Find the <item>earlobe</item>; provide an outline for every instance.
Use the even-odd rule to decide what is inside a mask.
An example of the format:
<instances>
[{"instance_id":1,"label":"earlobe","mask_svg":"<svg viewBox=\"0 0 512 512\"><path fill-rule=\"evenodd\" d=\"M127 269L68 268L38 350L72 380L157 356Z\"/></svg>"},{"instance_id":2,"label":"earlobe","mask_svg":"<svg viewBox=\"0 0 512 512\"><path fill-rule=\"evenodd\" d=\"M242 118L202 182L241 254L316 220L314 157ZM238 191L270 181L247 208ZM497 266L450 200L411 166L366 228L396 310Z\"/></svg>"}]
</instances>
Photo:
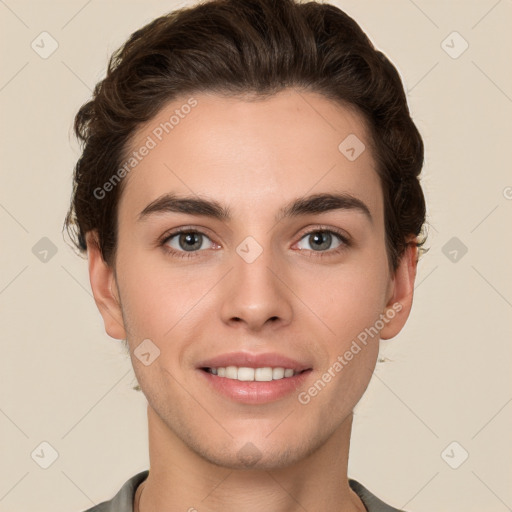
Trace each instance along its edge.
<instances>
[{"instance_id":1,"label":"earlobe","mask_svg":"<svg viewBox=\"0 0 512 512\"><path fill-rule=\"evenodd\" d=\"M414 240L410 241L400 260L399 265L395 272L391 287L392 291L384 312L387 321L380 333L380 338L384 340L390 339L397 335L403 328L409 316L412 306L415 280L416 276L418 256L418 249Z\"/></svg>"},{"instance_id":2,"label":"earlobe","mask_svg":"<svg viewBox=\"0 0 512 512\"><path fill-rule=\"evenodd\" d=\"M126 334L124 327L117 285L113 268L106 263L103 258L98 244L96 232L90 232L86 234L88 262L89 276L92 290L95 302L102 316L107 334L113 338L118 339L126 339Z\"/></svg>"}]
</instances>

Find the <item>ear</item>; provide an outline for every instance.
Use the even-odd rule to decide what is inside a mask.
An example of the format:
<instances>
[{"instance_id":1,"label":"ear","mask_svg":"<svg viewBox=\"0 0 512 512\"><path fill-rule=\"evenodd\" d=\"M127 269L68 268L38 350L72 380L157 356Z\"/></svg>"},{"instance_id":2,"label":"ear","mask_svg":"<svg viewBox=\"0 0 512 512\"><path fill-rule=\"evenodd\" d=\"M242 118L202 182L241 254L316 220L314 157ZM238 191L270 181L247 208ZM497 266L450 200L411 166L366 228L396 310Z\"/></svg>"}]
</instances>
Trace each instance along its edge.
<instances>
[{"instance_id":1,"label":"ear","mask_svg":"<svg viewBox=\"0 0 512 512\"><path fill-rule=\"evenodd\" d=\"M86 235L89 276L92 290L95 302L102 316L107 334L113 338L118 339L126 339L126 334L122 315L114 269L107 264L104 260L100 250L96 232L88 232Z\"/></svg>"},{"instance_id":2,"label":"ear","mask_svg":"<svg viewBox=\"0 0 512 512\"><path fill-rule=\"evenodd\" d=\"M414 286L416 275L418 259L418 247L415 245L416 237L409 241L406 249L400 260L399 265L394 274L389 287L388 300L384 314L388 321L380 333L380 338L386 340L394 337L402 330L409 316L411 309L413 300Z\"/></svg>"}]
</instances>

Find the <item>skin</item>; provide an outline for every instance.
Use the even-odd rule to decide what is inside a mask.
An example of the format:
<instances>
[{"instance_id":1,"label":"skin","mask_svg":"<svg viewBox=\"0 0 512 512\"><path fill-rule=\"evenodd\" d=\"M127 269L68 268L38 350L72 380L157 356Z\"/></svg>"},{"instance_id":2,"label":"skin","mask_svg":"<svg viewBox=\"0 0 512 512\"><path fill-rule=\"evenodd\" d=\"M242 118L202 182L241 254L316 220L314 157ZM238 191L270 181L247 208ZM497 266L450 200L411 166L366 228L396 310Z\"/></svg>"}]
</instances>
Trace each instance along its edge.
<instances>
[{"instance_id":1,"label":"skin","mask_svg":"<svg viewBox=\"0 0 512 512\"><path fill-rule=\"evenodd\" d=\"M382 191L363 118L357 113L315 93L288 89L268 99L251 101L204 93L193 95L199 104L127 175L118 209L118 249L113 267L103 261L93 232L88 234L89 273L94 297L110 337L128 341L134 370L148 402L150 469L140 504L140 511L239 511L271 510L277 512L323 510L327 512L365 511L364 505L348 485L347 468L353 409L369 383L378 356L379 336L375 336L306 406L298 402L297 394L311 386L350 346L353 340L397 302L403 308L380 330L380 339L391 339L403 328L411 309L418 251L411 244L394 273L390 271L386 250ZM257 405L239 404L215 393L198 377L198 361L238 349L253 353L278 352L309 363L313 369L303 387L278 401ZM138 214L150 203L166 192L217 200L231 210L231 221L174 212L157 213L139 221ZM350 194L367 204L372 220L358 209L341 209L275 221L274 217L282 206L302 196L333 191ZM205 233L201 248L189 253L176 235L166 245L193 257L178 259L158 244L159 237L183 225ZM167 105L155 118L140 128L131 143L132 151L140 147L153 129L187 101L188 96ZM323 230L341 230L353 242L336 253L341 241L333 234L331 245L321 249L307 233ZM337 148L350 133L365 143L367 149L352 163ZM252 236L264 250L254 262L248 264L235 250L247 236ZM132 353L144 339L151 339L161 354L147 367ZM238 452L251 442L261 458L249 467Z\"/></svg>"}]
</instances>

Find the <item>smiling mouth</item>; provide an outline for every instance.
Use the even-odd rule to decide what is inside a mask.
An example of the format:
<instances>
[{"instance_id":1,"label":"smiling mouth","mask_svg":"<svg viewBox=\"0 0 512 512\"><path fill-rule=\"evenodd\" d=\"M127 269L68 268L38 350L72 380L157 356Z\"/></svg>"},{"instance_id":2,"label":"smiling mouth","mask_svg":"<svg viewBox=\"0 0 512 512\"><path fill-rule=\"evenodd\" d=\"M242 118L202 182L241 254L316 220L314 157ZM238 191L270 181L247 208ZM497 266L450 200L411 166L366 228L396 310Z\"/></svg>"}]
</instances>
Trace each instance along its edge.
<instances>
[{"instance_id":1,"label":"smiling mouth","mask_svg":"<svg viewBox=\"0 0 512 512\"><path fill-rule=\"evenodd\" d=\"M311 370L312 369L306 369L301 371L297 371L293 369L281 367L259 367L257 368L247 367L228 366L215 368L205 367L200 369L218 377L247 382L267 382L275 380L287 379Z\"/></svg>"}]
</instances>

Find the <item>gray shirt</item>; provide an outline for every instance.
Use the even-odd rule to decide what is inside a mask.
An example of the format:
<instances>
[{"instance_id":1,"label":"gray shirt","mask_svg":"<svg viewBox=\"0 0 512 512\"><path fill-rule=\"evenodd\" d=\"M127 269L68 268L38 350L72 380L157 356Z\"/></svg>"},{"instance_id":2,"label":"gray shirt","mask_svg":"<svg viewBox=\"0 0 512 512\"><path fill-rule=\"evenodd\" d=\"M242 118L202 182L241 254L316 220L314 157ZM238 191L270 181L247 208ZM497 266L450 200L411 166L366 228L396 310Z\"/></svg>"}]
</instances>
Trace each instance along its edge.
<instances>
[{"instance_id":1,"label":"gray shirt","mask_svg":"<svg viewBox=\"0 0 512 512\"><path fill-rule=\"evenodd\" d=\"M134 497L137 487L148 477L149 469L139 473L127 480L119 491L111 500L103 502L83 512L133 512L133 505ZM368 512L403 512L386 504L370 492L361 484L355 480L349 479L349 484L351 488L359 497L365 506Z\"/></svg>"}]
</instances>

